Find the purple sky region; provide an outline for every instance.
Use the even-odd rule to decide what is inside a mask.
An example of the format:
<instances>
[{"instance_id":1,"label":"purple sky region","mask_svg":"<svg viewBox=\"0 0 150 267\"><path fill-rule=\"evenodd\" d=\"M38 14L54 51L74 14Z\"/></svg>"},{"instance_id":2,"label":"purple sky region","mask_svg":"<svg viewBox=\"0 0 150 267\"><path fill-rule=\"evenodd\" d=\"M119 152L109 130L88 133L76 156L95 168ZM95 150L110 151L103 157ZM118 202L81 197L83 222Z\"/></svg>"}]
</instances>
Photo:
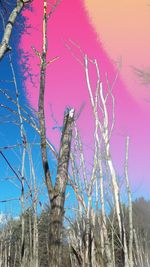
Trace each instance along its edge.
<instances>
[{"instance_id":1,"label":"purple sky region","mask_svg":"<svg viewBox=\"0 0 150 267\"><path fill-rule=\"evenodd\" d=\"M48 60L57 56L60 58L48 66L47 70L45 100L45 107L47 134L52 143L58 148L58 141L59 131L52 129L56 125L52 117L51 107L60 127L62 124L64 109L69 106L74 107L77 113L84 102L85 104L84 108L78 120L78 124L81 132L83 143L92 148L93 134L93 119L85 77L84 69L80 64L75 57L82 59L78 49L70 43L70 39L80 45L83 51L92 59L97 58L100 68L101 76L105 89L106 87L105 73L107 73L111 84L116 76L116 57L112 60L106 52L104 44L100 40L96 31L92 25L89 14L85 10L83 1L63 0L57 8L48 23ZM115 104L115 126L111 143L115 166L119 175L123 175L124 170L125 148L126 135L130 135L129 160L129 175L132 186L132 190L135 195L143 195L149 198L149 190L150 182L149 178L150 154L150 144L149 140L150 132L149 120L150 116L150 103L145 101L145 105L140 105L129 93L127 89L127 85L120 74L114 88ZM26 64L29 66L24 85L27 99L34 108L37 108L39 88L39 60L35 55L31 47L34 46L37 50L41 51L42 43L42 9L43 11L42 1L34 0L32 6L32 11L25 10L24 15L27 19L26 24L32 26L23 34L20 45L24 52L30 55ZM90 70L92 78L93 93L95 91L96 85L96 75L92 66ZM68 50L66 44L70 46L72 50ZM29 76L29 72L32 76L32 81Z\"/></svg>"}]
</instances>

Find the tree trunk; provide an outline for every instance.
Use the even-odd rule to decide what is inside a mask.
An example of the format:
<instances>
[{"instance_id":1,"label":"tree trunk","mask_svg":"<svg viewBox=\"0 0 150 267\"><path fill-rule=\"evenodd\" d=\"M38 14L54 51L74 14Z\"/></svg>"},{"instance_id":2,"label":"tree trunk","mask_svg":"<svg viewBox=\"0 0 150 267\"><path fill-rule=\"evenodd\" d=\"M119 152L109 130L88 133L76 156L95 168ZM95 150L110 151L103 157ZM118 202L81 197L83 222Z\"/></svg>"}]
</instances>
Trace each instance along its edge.
<instances>
[{"instance_id":1,"label":"tree trunk","mask_svg":"<svg viewBox=\"0 0 150 267\"><path fill-rule=\"evenodd\" d=\"M60 267L62 266L61 259L61 250L62 246L61 243L63 226L64 210L65 195L67 180L68 182L68 168L70 153L70 149L72 134L72 127L74 115L74 110L72 109L67 111L64 117L64 120L62 136L60 146L59 156L58 161L57 174L56 181L54 189L54 195L52 199L51 200L50 223L49 240L49 267Z\"/></svg>"},{"instance_id":2,"label":"tree trunk","mask_svg":"<svg viewBox=\"0 0 150 267\"><path fill-rule=\"evenodd\" d=\"M56 4L52 7L51 11L47 16L47 1L45 0L44 1L43 29L43 45L42 52L40 56L41 63L40 74L40 88L38 104L38 115L40 127L41 147L42 161L46 184L51 207L50 208L50 219L49 242L49 267L61 267L61 243L62 231L64 212L64 207L66 186L68 179L68 168L70 153L70 149L72 134L72 126L74 118L74 109L68 109L64 117L63 129L62 134L58 159L57 175L56 179L55 186L53 186L46 147L46 134L45 117L44 106L45 86L46 78L47 56L47 22L50 15L55 9L59 2L60 1L56 1Z\"/></svg>"}]
</instances>

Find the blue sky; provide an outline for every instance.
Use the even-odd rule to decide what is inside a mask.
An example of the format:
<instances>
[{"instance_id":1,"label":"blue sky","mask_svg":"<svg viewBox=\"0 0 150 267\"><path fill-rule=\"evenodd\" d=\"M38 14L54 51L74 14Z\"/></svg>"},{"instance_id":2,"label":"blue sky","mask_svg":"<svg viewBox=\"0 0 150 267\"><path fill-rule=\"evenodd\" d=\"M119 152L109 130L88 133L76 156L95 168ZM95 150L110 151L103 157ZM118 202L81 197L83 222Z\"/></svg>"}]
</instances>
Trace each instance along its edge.
<instances>
[{"instance_id":1,"label":"blue sky","mask_svg":"<svg viewBox=\"0 0 150 267\"><path fill-rule=\"evenodd\" d=\"M4 154L16 171L21 170L21 147L16 147L15 149L11 149L7 150L1 147L15 145L21 143L20 132L19 127L12 122L18 120L16 116L12 115L9 111L2 107L0 107L0 147ZM20 95L19 100L20 100L20 104L26 106L28 103L26 99L26 93L23 72L23 66L20 66L19 59L23 55L22 51L18 49L18 45L20 40L21 33L24 29L22 26L24 22L24 19L20 17L18 20L13 32L10 44L12 47L12 53L11 53L14 70L15 71ZM12 178L14 175L0 154L0 168L1 172L0 181L0 200L15 198L19 198L20 194L20 190L11 182L14 181L19 184L17 180ZM9 63L9 58L7 54L0 63L0 88L7 91L14 99L16 98L15 94L15 90L14 86L12 82L12 76L11 69ZM34 145L33 154L33 161L35 165L36 174L39 188L42 183L42 173L40 151L38 145ZM17 217L20 211L20 206L18 201L13 201L6 203L0 203L0 212L4 213L10 211L14 214L12 215ZM25 123L25 128L28 138L29 143L39 143L39 137L32 128ZM135 198L143 194L142 184L137 183L137 189L136 186L136 181L134 181L133 196ZM13 109L16 108L10 101L6 99L2 93L0 93L0 103ZM27 156L26 163L26 176L28 180L30 175L28 158ZM51 162L52 173L54 178L56 172L56 167L53 160ZM46 190L43 189L41 199L44 202L47 197L45 199ZM144 195L147 199L149 196L149 190L147 190ZM1 39L3 31L0 29L0 39ZM76 64L72 59L71 59L72 64ZM67 55L68 59L70 56ZM72 79L70 82L72 83Z\"/></svg>"}]
</instances>

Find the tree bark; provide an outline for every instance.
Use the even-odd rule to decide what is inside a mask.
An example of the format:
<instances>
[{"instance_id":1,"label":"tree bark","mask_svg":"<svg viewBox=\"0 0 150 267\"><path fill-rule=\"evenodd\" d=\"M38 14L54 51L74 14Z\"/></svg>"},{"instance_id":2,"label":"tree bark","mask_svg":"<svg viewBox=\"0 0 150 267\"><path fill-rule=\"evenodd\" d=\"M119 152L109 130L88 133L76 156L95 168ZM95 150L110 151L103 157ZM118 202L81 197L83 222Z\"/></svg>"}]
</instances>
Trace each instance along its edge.
<instances>
[{"instance_id":1,"label":"tree bark","mask_svg":"<svg viewBox=\"0 0 150 267\"><path fill-rule=\"evenodd\" d=\"M51 200L50 223L49 240L49 267L58 267L62 266L61 259L61 241L63 226L64 211L65 195L66 187L68 179L68 169L70 153L71 140L72 136L72 127L74 116L74 110L72 109L67 111L64 117L64 121L62 135L61 139L59 155L56 181L54 189L54 195L52 199Z\"/></svg>"},{"instance_id":2,"label":"tree bark","mask_svg":"<svg viewBox=\"0 0 150 267\"><path fill-rule=\"evenodd\" d=\"M47 47L47 2L48 1L44 0L44 6L43 25L43 46L41 58L40 77L40 88L38 104L38 115L40 127L41 148L42 159L42 163L45 177L45 182L47 187L49 199L51 202L51 198L53 197L53 188L50 170L49 167L47 154L46 145L46 130L45 121L44 102L45 91L46 73L46 67Z\"/></svg>"}]
</instances>

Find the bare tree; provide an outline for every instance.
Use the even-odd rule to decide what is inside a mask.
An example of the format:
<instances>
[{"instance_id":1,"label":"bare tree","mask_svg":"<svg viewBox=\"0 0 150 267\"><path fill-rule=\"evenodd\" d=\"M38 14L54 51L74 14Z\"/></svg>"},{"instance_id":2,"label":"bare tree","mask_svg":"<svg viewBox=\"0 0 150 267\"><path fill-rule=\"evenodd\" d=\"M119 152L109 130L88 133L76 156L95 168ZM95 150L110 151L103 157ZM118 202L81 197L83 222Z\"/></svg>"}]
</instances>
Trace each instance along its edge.
<instances>
[{"instance_id":1,"label":"bare tree","mask_svg":"<svg viewBox=\"0 0 150 267\"><path fill-rule=\"evenodd\" d=\"M17 256L21 250L21 255L19 264L23 267L28 266L38 267L41 263L39 260L39 223L37 214L38 190L36 183L36 176L32 156L32 152L28 143L24 123L27 122L40 136L40 150L45 183L47 188L50 207L50 210L47 216L48 221L46 230L50 230L44 240L48 259L45 264L51 267L60 267L64 266L62 261L63 241L63 222L65 217L69 223L69 227L64 231L67 233L68 241L66 248L70 250L70 267L131 267L140 265L144 267L149 264L149 255L145 240L141 244L138 231L133 230L132 209L132 202L128 174L128 151L129 139L127 138L126 148L125 175L126 188L128 195L128 226L126 223L126 213L121 202L120 190L116 172L111 152L110 142L115 121L113 88L118 74L116 76L111 86L106 74L107 90L104 89L97 60L92 60L85 54L81 50L78 46L82 55L83 62L80 62L83 68L84 72L95 124L93 133L94 137L93 150L93 160L90 171L87 166L83 145L79 130L75 121L74 109L69 108L65 110L59 153L57 153L46 136L45 110L44 109L45 85L48 65L55 61L57 57L47 61L47 26L48 20L51 16L60 2L60 0L56 1L49 12L46 0L44 0L43 31L43 44L41 53L33 47L35 54L40 60L40 75L38 111L30 114L20 104L18 96L19 94L14 71L11 60L10 64L13 76L13 81L16 91L16 101L5 90L1 89L0 90L4 97L17 107L17 111L1 103L0 106L6 109L19 118L18 123L21 139L20 146L22 150L21 172L18 174L0 149L0 154L19 181L21 185L21 195L20 197L22 209L20 238L21 248L17 252L18 242L15 242L15 251L12 263L9 262L12 252L12 245L11 240L12 232L12 228L5 232L1 232L0 253L1 258L0 265L6 267L17 266ZM6 25L0 50L0 61L9 49L9 42L14 23L18 15L26 3L31 1L17 1L15 9L12 12ZM68 183L72 186L76 199L77 206L72 209L73 219L65 215L66 188ZM53 179L48 149L52 150L57 162L57 173L55 178ZM97 76L96 90L93 93L92 83L90 79L89 64L92 64L95 68ZM27 152L30 165L30 176L33 184L30 187L25 177L25 159ZM25 182L28 187L28 195L32 200L32 206L29 207L28 217L26 219L25 208L25 201L27 197L25 194ZM108 108L108 98L113 106L110 114ZM73 127L74 129L74 135L72 148L71 152L71 144ZM68 171L69 159L71 163L71 176ZM25 244L26 236L26 231L29 235L27 245ZM109 205L112 214L109 214L106 205ZM27 230L24 228L27 224ZM145 257L142 255L146 252Z\"/></svg>"},{"instance_id":2,"label":"bare tree","mask_svg":"<svg viewBox=\"0 0 150 267\"><path fill-rule=\"evenodd\" d=\"M44 103L45 89L46 69L47 65L51 63L54 59L47 63L47 22L50 16L54 11L60 1L56 1L56 3L48 14L47 9L47 1L45 0L44 1L43 29L43 46L41 55L34 49L36 54L40 57L41 62L40 73L40 89L38 107L38 113L40 128L41 145L42 161L46 184L48 191L49 198L51 207L50 208L50 221L49 244L49 267L61 267L61 243L62 229L64 214L64 207L66 187L68 179L68 166L69 162L71 141L72 133L72 129L74 118L74 109L67 109L65 113L64 118L62 134L60 145L60 149L58 157L58 161L57 174L55 184L53 187L52 180L48 160L46 146L46 131L45 122Z\"/></svg>"},{"instance_id":3,"label":"bare tree","mask_svg":"<svg viewBox=\"0 0 150 267\"><path fill-rule=\"evenodd\" d=\"M5 27L4 30L4 32L0 46L0 61L1 61L3 57L7 52L11 50L11 48L9 44L10 39L12 32L14 24L16 20L16 19L21 12L23 8L27 3L31 2L31 0L19 0L18 2L17 0L16 6L12 11L9 17Z\"/></svg>"}]
</instances>

